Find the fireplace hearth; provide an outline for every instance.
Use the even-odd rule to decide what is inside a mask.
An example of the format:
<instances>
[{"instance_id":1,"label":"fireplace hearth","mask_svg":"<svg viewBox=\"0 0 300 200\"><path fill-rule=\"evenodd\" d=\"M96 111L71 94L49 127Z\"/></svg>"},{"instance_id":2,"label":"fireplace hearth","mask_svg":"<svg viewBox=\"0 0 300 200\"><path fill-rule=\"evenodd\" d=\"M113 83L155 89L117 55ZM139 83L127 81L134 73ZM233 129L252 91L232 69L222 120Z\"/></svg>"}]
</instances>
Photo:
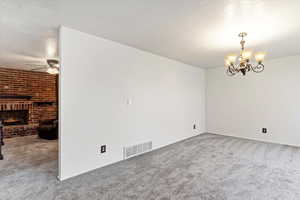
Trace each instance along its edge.
<instances>
[{"instance_id":1,"label":"fireplace hearth","mask_svg":"<svg viewBox=\"0 0 300 200\"><path fill-rule=\"evenodd\" d=\"M0 102L0 120L2 120L3 126L4 138L19 136L32 135L37 133L36 129L38 125L38 122L34 120L35 118L35 112L33 108L33 102L28 100L20 101L14 99L10 101L4 101Z\"/></svg>"}]
</instances>

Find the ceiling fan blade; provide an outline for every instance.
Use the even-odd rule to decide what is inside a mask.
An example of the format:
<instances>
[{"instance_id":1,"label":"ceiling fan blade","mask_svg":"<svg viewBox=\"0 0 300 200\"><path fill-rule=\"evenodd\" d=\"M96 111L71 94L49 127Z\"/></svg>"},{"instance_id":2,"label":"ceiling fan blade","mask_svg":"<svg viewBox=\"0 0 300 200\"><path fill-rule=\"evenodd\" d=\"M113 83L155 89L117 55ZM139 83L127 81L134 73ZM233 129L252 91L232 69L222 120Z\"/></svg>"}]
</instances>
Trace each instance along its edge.
<instances>
[{"instance_id":1,"label":"ceiling fan blade","mask_svg":"<svg viewBox=\"0 0 300 200\"><path fill-rule=\"evenodd\" d=\"M1 68L16 69L19 70L17 69L22 70L27 70L29 69L23 66L24 67L20 67L20 65L15 65L7 64L3 64L5 65L0 65L0 69Z\"/></svg>"},{"instance_id":2,"label":"ceiling fan blade","mask_svg":"<svg viewBox=\"0 0 300 200\"><path fill-rule=\"evenodd\" d=\"M4 64L6 65L0 65L1 68L14 68L12 69L19 67L16 65L8 65Z\"/></svg>"},{"instance_id":3,"label":"ceiling fan blade","mask_svg":"<svg viewBox=\"0 0 300 200\"><path fill-rule=\"evenodd\" d=\"M24 64L27 66L48 66L45 64L39 64L29 63Z\"/></svg>"},{"instance_id":4,"label":"ceiling fan blade","mask_svg":"<svg viewBox=\"0 0 300 200\"><path fill-rule=\"evenodd\" d=\"M30 70L32 71L38 71L43 69L47 69L47 67L39 67L41 68L36 68Z\"/></svg>"}]
</instances>

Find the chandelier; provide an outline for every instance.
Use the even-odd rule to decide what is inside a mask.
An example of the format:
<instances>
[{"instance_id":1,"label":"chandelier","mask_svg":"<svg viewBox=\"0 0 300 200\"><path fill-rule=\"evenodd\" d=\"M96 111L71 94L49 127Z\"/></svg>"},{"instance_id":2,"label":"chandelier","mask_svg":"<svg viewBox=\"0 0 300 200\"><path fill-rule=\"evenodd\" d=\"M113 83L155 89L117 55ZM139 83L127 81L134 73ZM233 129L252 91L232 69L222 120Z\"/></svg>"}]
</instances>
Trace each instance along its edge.
<instances>
[{"instance_id":1,"label":"chandelier","mask_svg":"<svg viewBox=\"0 0 300 200\"><path fill-rule=\"evenodd\" d=\"M238 55L236 54L232 54L228 55L225 59L225 66L227 69L226 73L230 76L233 76L240 72L244 75L248 72L252 71L258 73L262 72L264 69L263 61L265 56L265 52L260 52L256 53L254 57L257 62L257 64L255 65L250 63L252 56L252 52L250 51L245 50L245 42L244 38L245 36L246 38L247 34L246 32L241 32L238 36L242 38L240 42L241 47L241 51L239 55L239 58ZM237 64L236 62L238 56L238 62Z\"/></svg>"}]
</instances>

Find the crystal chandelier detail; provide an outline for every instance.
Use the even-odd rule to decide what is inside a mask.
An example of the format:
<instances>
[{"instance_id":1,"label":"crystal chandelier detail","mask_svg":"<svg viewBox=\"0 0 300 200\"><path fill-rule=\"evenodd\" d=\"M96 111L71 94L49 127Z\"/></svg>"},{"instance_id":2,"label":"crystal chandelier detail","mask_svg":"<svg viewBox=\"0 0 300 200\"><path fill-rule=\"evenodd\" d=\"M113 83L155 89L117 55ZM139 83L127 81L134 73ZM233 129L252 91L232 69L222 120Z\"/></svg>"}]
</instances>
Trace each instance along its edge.
<instances>
[{"instance_id":1,"label":"crystal chandelier detail","mask_svg":"<svg viewBox=\"0 0 300 200\"><path fill-rule=\"evenodd\" d=\"M245 36L246 38L247 34L246 32L241 32L238 36L242 38L240 42L241 47L241 51L239 55L239 58L237 54L232 54L228 55L225 59L225 66L227 69L226 73L230 76L234 76L240 72L244 75L248 72L252 71L258 73L262 72L264 70L264 66L262 62L263 62L265 57L265 53L263 52L259 52L254 55L255 59L257 62L256 66L250 63L252 56L252 52L250 51L245 50L245 42L244 38ZM238 58L238 62L236 65L237 56Z\"/></svg>"}]
</instances>

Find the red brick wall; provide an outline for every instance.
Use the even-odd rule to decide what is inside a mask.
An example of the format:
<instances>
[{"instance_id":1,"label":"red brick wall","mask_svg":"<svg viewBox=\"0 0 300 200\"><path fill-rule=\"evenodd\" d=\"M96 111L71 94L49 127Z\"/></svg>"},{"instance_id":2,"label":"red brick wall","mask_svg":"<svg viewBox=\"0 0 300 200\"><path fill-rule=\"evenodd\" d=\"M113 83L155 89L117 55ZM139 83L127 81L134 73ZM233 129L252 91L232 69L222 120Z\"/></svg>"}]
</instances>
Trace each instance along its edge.
<instances>
[{"instance_id":1,"label":"red brick wall","mask_svg":"<svg viewBox=\"0 0 300 200\"><path fill-rule=\"evenodd\" d=\"M24 127L17 126L5 127L6 131L5 137L8 137L37 134L35 130L40 120L51 119L56 119L57 115L57 91L56 86L57 76L42 72L38 72L19 70L12 69L0 68L0 94L33 96L33 97L29 100L33 102L33 112L31 116L32 119L29 125L25 125ZM37 102L53 102L52 105L38 105ZM0 99L0 102L18 101L20 100L16 100Z\"/></svg>"}]
</instances>

